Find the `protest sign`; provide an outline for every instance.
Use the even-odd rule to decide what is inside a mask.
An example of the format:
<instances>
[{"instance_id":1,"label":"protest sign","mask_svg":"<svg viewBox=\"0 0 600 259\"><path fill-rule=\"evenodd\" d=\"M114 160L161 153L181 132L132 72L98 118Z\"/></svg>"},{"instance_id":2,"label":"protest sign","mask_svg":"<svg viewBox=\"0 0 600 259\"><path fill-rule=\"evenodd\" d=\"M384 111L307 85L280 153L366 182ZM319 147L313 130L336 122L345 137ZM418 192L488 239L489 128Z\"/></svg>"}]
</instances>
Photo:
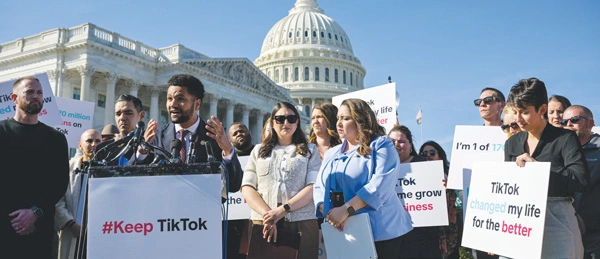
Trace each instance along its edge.
<instances>
[{"instance_id":1,"label":"protest sign","mask_svg":"<svg viewBox=\"0 0 600 259\"><path fill-rule=\"evenodd\" d=\"M332 99L332 103L339 108L341 104L345 99L354 98L361 99L367 102L377 117L378 123L386 129L386 133L390 131L396 122L396 87L395 82L383 85L369 88L362 90L356 91L341 95L335 96Z\"/></svg>"},{"instance_id":2,"label":"protest sign","mask_svg":"<svg viewBox=\"0 0 600 259\"><path fill-rule=\"evenodd\" d=\"M462 245L466 247L514 258L540 258L543 238L547 196L550 168L550 162L526 163L525 167L519 168L515 162L475 162L472 167L471 184L468 194L468 201L462 205L466 207Z\"/></svg>"},{"instance_id":3,"label":"protest sign","mask_svg":"<svg viewBox=\"0 0 600 259\"><path fill-rule=\"evenodd\" d=\"M432 161L398 164L400 173L396 185L396 191L405 208L412 217L413 227L436 226L444 226L448 225L448 215L446 195L446 191L443 185L444 173L443 162L440 160L436 161Z\"/></svg>"},{"instance_id":4,"label":"protest sign","mask_svg":"<svg viewBox=\"0 0 600 259\"><path fill-rule=\"evenodd\" d=\"M52 125L66 136L69 148L77 148L82 133L86 130L93 128L93 120L95 104L96 103L59 97L55 97L59 108L59 113L62 119L62 124Z\"/></svg>"},{"instance_id":5,"label":"protest sign","mask_svg":"<svg viewBox=\"0 0 600 259\"><path fill-rule=\"evenodd\" d=\"M448 179L447 188L463 190L463 172L466 170L471 170L473 163L477 161L492 161L499 162L504 161L504 146L506 139L506 134L502 131L500 127L492 126L471 126L457 125L455 128L454 138L451 153L451 158Z\"/></svg>"}]
</instances>

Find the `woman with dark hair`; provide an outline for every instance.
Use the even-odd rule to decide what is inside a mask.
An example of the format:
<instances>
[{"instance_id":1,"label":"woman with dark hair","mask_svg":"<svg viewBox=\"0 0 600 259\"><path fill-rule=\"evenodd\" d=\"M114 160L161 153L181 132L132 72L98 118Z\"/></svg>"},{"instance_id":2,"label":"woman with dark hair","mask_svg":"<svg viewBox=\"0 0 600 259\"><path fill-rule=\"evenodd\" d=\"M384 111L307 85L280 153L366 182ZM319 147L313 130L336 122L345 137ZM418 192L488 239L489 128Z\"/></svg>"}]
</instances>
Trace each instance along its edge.
<instances>
[{"instance_id":1,"label":"woman with dark hair","mask_svg":"<svg viewBox=\"0 0 600 259\"><path fill-rule=\"evenodd\" d=\"M298 258L318 258L318 242L319 232L313 204L313 185L321 163L316 146L307 142L305 135L301 129L299 113L292 104L285 102L275 104L270 117L270 132L264 139L261 144L255 146L251 153L245 169L241 191L251 209L251 218L253 225L262 225L263 237L269 242L277 241L278 228L294 232L301 232L300 243L298 251ZM249 246L253 246L252 239Z\"/></svg>"},{"instance_id":2,"label":"woman with dark hair","mask_svg":"<svg viewBox=\"0 0 600 259\"><path fill-rule=\"evenodd\" d=\"M589 177L589 170L577 136L574 132L565 129L553 127L547 120L548 100L545 83L535 77L521 80L511 88L508 100L509 104L516 108L516 121L522 131L509 138L505 144L505 161L515 161L518 166L522 167L529 163L542 161L551 163L546 213L542 247L542 258L583 258L583 249L581 235L574 209L572 203L575 192L583 192L588 189Z\"/></svg>"},{"instance_id":3,"label":"woman with dark hair","mask_svg":"<svg viewBox=\"0 0 600 259\"><path fill-rule=\"evenodd\" d=\"M322 159L324 154L328 149L342 143L336 129L337 118L336 118L338 110L336 106L329 103L323 104L316 104L312 111L311 126L312 126L308 142L316 145L319 151L320 156Z\"/></svg>"},{"instance_id":4,"label":"woman with dark hair","mask_svg":"<svg viewBox=\"0 0 600 259\"><path fill-rule=\"evenodd\" d=\"M419 156L417 152L413 143L412 133L406 126L402 125L395 125L390 131L387 135L391 138L398 153L401 163L419 162L428 160L425 157Z\"/></svg>"},{"instance_id":5,"label":"woman with dark hair","mask_svg":"<svg viewBox=\"0 0 600 259\"><path fill-rule=\"evenodd\" d=\"M571 106L570 102L566 97L559 95L552 95L548 100L548 112L547 116L549 121L553 126L562 128L563 126L559 123L563 118L563 114L566 109Z\"/></svg>"},{"instance_id":6,"label":"woman with dark hair","mask_svg":"<svg viewBox=\"0 0 600 259\"><path fill-rule=\"evenodd\" d=\"M397 181L399 159L392 142L385 134L385 129L377 123L377 118L367 102L359 99L345 99L340 106L337 115L337 131L343 140L342 144L331 148L325 154L314 188L314 201L317 208L317 217L324 217L326 222L338 229L342 230L347 219L354 214L368 213L378 258L400 258L402 250L402 241L400 237L410 231L412 227L410 216L403 206L395 191L395 185Z\"/></svg>"},{"instance_id":7,"label":"woman with dark hair","mask_svg":"<svg viewBox=\"0 0 600 259\"><path fill-rule=\"evenodd\" d=\"M448 219L449 225L441 227L439 229L440 236L439 241L439 247L444 259L445 258L459 258L459 251L462 229L462 211L457 210L456 204L457 194L455 190L447 190L446 195L448 210ZM447 179L449 170L449 164L446 153L442 147L436 141L426 141L420 148L419 153L429 161L441 160L443 162L444 174L444 178Z\"/></svg>"}]
</instances>

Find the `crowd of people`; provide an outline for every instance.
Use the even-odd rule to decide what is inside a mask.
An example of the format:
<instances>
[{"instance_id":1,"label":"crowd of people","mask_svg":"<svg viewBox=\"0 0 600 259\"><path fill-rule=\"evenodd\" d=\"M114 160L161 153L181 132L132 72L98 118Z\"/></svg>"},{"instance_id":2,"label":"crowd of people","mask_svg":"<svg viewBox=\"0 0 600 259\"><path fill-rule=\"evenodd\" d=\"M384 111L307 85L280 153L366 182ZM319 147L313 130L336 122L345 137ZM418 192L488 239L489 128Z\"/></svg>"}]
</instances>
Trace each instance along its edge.
<instances>
[{"instance_id":1,"label":"crowd of people","mask_svg":"<svg viewBox=\"0 0 600 259\"><path fill-rule=\"evenodd\" d=\"M168 81L166 105L171 122L164 126L151 119L143 132L144 141L165 149L176 139L182 142L180 159L189 163L205 162L210 158L205 149L199 149L196 157L185 155L195 143L211 142L215 159L223 163L229 176L223 185L224 191L233 192L240 191L252 210L247 220L224 221L226 258L244 258L275 250L260 250L255 247L277 243L278 236L300 233L297 258L318 258L320 223L329 224L342 231L348 218L365 212L369 216L375 248L379 258L459 258L463 228L462 191L448 189L446 193L448 225L439 227L413 227L411 217L396 194L395 186L399 169L398 164L442 160L444 177L440 181L445 187L450 165L446 151L434 140L427 141L416 150L411 131L405 125L395 125L388 133L377 121L376 115L367 102L359 99L346 99L338 107L329 103L321 103L312 108L310 133L303 132L298 111L293 104L285 102L275 104L260 136L260 144L254 145L248 126L238 122L225 126L214 115L206 120L198 116L205 90L202 82L192 75L178 73ZM111 159L106 146L124 146L119 140L131 134L145 117L140 98L130 95L120 95L115 102L115 125L108 125L100 132L90 128L82 133L78 146L80 152L69 161L67 144L63 135L37 120L44 94L36 77L24 77L15 82L11 98L17 107L15 117L0 122L0 162L19 164L19 173L7 175L2 184L2 210L5 214L0 234L7 246L2 253L12 258L52 258L53 250L61 258L77 258L75 253L82 234L82 227L77 221L82 180L77 171L94 159L116 166L147 164L157 159L145 144ZM508 98L498 89L484 88L474 103L478 107L484 126L497 126L506 133L505 160L521 167L536 161L551 162L551 168L541 258L596 258L600 256L600 209L595 199L600 197L600 135L591 131L595 121L592 112L583 105L572 105L565 96L554 95L549 98L544 82L536 78L521 79L509 90ZM464 249L474 258L506 258L486 251ZM248 162L243 168L239 161L238 156L248 156ZM51 241L56 234L58 228L58 246ZM33 156L40 160L33 163L27 160Z\"/></svg>"}]
</instances>

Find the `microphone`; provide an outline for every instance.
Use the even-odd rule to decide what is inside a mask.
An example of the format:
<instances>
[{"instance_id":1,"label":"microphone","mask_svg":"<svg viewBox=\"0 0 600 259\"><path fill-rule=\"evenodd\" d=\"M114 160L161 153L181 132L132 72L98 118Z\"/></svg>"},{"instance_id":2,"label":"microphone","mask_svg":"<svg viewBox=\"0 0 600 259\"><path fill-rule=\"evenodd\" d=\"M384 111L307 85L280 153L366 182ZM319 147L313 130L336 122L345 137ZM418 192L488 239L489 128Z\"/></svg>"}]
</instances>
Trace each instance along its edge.
<instances>
[{"instance_id":1,"label":"microphone","mask_svg":"<svg viewBox=\"0 0 600 259\"><path fill-rule=\"evenodd\" d=\"M107 151L108 153L107 157L113 152L109 151L114 147L116 147L131 140L134 134L133 132L129 132L126 136L107 145L98 150L96 150L94 156L92 160L96 161L96 156L103 151Z\"/></svg>"},{"instance_id":2,"label":"microphone","mask_svg":"<svg viewBox=\"0 0 600 259\"><path fill-rule=\"evenodd\" d=\"M189 164L195 163L196 159L197 153L196 143L198 139L198 135L195 133L191 133L190 140L190 148L188 154L187 153L186 163Z\"/></svg>"},{"instance_id":3,"label":"microphone","mask_svg":"<svg viewBox=\"0 0 600 259\"><path fill-rule=\"evenodd\" d=\"M171 159L171 163L179 163L181 162L180 155L179 153L183 145L181 141L179 139L175 139L171 141L170 146L171 153L172 157Z\"/></svg>"},{"instance_id":4,"label":"microphone","mask_svg":"<svg viewBox=\"0 0 600 259\"><path fill-rule=\"evenodd\" d=\"M138 121L136 124L136 126L134 134L131 142L135 148L136 147L139 146L141 143L142 142L145 124L143 121Z\"/></svg>"},{"instance_id":5,"label":"microphone","mask_svg":"<svg viewBox=\"0 0 600 259\"><path fill-rule=\"evenodd\" d=\"M200 143L205 146L206 151L207 155L207 161L211 167L211 170L216 172L221 164L221 163L216 161L213 151L211 142L202 140Z\"/></svg>"}]
</instances>

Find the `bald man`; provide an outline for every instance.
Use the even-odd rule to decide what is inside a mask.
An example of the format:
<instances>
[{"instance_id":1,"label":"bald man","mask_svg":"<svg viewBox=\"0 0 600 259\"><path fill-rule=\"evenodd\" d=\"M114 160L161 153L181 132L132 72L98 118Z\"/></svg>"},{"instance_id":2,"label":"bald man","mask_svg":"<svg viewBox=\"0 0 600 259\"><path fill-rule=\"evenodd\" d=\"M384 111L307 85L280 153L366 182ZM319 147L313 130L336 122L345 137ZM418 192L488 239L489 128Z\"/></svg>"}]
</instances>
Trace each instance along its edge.
<instances>
[{"instance_id":1,"label":"bald man","mask_svg":"<svg viewBox=\"0 0 600 259\"><path fill-rule=\"evenodd\" d=\"M81 150L82 155L73 157L70 161L70 181L66 192L64 196L56 205L56 213L55 218L57 223L60 228L59 235L59 246L58 251L59 255L58 259L67 258L74 258L75 254L75 249L81 229L80 224L76 222L77 215L82 183L81 175L75 170L82 167L83 162L91 160L98 145L102 140L101 133L93 129L90 129L83 132L77 147Z\"/></svg>"}]
</instances>

